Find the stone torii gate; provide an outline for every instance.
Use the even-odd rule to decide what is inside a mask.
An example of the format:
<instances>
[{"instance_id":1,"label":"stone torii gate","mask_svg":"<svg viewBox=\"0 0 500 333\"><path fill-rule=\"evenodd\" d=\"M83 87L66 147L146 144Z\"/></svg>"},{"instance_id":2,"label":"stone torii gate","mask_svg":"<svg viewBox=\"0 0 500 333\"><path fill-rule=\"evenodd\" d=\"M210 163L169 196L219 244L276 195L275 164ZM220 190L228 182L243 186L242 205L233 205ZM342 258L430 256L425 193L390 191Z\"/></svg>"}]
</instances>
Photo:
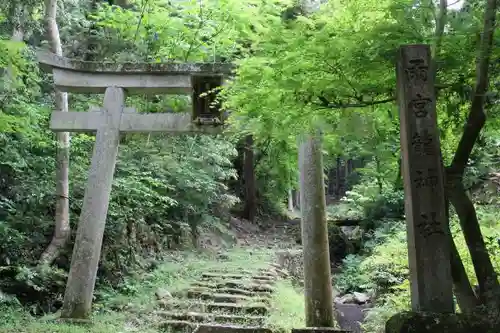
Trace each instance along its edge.
<instances>
[{"instance_id":1,"label":"stone torii gate","mask_svg":"<svg viewBox=\"0 0 500 333\"><path fill-rule=\"evenodd\" d=\"M181 64L175 63L142 64L130 63L125 64L88 62L71 60L41 50L36 53L41 67L48 72L52 73L55 87L61 91L75 93L104 93L103 107L85 112L66 112L56 111L51 114L50 127L53 131L66 132L97 132L88 179L83 201L65 294L61 318L88 319L91 313L91 308L109 201L119 144L120 133L129 132L206 133L214 134L221 132L223 121L219 106L211 106L215 99L214 94L199 95L209 92L223 84L223 78L232 72L232 64L210 63ZM134 109L125 106L126 94L158 94L193 94L193 111L188 113L137 114Z\"/></svg>"}]
</instances>

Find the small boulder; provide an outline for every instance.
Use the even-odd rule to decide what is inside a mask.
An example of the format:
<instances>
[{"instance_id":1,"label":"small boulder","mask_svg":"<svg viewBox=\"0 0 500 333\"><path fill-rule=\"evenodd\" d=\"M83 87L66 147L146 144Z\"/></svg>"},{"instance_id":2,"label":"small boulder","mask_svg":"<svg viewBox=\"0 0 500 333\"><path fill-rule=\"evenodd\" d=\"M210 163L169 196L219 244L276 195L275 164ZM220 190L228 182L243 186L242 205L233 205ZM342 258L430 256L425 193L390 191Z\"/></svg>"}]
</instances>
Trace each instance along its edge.
<instances>
[{"instance_id":1,"label":"small boulder","mask_svg":"<svg viewBox=\"0 0 500 333\"><path fill-rule=\"evenodd\" d=\"M329 249L330 259L331 263L336 264L341 263L343 259L347 256L347 254L351 252L350 247L351 245L348 238L342 231L341 227L333 223L328 223L328 231Z\"/></svg>"},{"instance_id":2,"label":"small boulder","mask_svg":"<svg viewBox=\"0 0 500 333\"><path fill-rule=\"evenodd\" d=\"M363 309L360 305L354 304L335 304L334 308L335 312L335 318L341 329L350 331L356 333L362 333L362 329L361 324L364 322L365 316Z\"/></svg>"},{"instance_id":3,"label":"small boulder","mask_svg":"<svg viewBox=\"0 0 500 333\"><path fill-rule=\"evenodd\" d=\"M346 294L338 298L337 296L335 299L335 303L342 304L353 304L357 303L354 295L352 294Z\"/></svg>"},{"instance_id":4,"label":"small boulder","mask_svg":"<svg viewBox=\"0 0 500 333\"><path fill-rule=\"evenodd\" d=\"M159 300L163 300L172 298L172 294L167 290L163 288L158 288L155 293L156 298Z\"/></svg>"},{"instance_id":5,"label":"small boulder","mask_svg":"<svg viewBox=\"0 0 500 333\"><path fill-rule=\"evenodd\" d=\"M229 255L225 253L221 252L220 251L217 255L217 259L220 260L229 260Z\"/></svg>"},{"instance_id":6,"label":"small boulder","mask_svg":"<svg viewBox=\"0 0 500 333\"><path fill-rule=\"evenodd\" d=\"M385 333L440 333L444 332L451 333L468 333L472 332L491 333L497 333L500 325L496 322L488 322L485 316L467 316L460 314L426 313L421 312L402 312L393 316L386 322Z\"/></svg>"},{"instance_id":7,"label":"small boulder","mask_svg":"<svg viewBox=\"0 0 500 333\"><path fill-rule=\"evenodd\" d=\"M354 292L353 294L355 302L358 304L364 304L370 301L370 298L367 294L358 292Z\"/></svg>"}]
</instances>

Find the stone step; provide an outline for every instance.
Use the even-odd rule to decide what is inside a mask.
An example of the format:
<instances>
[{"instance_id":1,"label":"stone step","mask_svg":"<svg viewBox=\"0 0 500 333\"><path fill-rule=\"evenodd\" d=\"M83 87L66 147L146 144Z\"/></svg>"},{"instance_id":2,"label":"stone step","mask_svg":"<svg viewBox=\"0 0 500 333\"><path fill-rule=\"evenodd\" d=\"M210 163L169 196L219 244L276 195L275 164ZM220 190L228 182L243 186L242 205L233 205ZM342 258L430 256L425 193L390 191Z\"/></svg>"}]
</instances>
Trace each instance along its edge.
<instances>
[{"instance_id":1,"label":"stone step","mask_svg":"<svg viewBox=\"0 0 500 333\"><path fill-rule=\"evenodd\" d=\"M275 269L275 270L278 275L279 276L283 278L287 278L289 277L289 273L286 270L282 269Z\"/></svg>"},{"instance_id":2,"label":"stone step","mask_svg":"<svg viewBox=\"0 0 500 333\"><path fill-rule=\"evenodd\" d=\"M216 268L210 269L206 272L212 273L216 273L233 274L231 273L238 274L254 274L259 269L254 269L252 270L240 267L235 267L231 269L220 268Z\"/></svg>"},{"instance_id":3,"label":"stone step","mask_svg":"<svg viewBox=\"0 0 500 333\"><path fill-rule=\"evenodd\" d=\"M161 317L170 320L196 322L209 322L237 324L241 324L249 326L261 326L265 324L266 318L265 316L244 316L240 315L220 314L209 313L189 312L174 312L163 311L154 313Z\"/></svg>"},{"instance_id":4,"label":"stone step","mask_svg":"<svg viewBox=\"0 0 500 333\"><path fill-rule=\"evenodd\" d=\"M221 282L216 285L217 288L235 288L247 290L252 291L262 291L271 292L271 293L275 291L274 287L268 284L264 283L252 282L254 283L242 283L242 281L234 280L230 281L227 281Z\"/></svg>"},{"instance_id":5,"label":"stone step","mask_svg":"<svg viewBox=\"0 0 500 333\"><path fill-rule=\"evenodd\" d=\"M199 325L197 329L196 328L196 333L273 333L271 329L258 327L245 327L233 325L210 325L202 324L204 325Z\"/></svg>"},{"instance_id":6,"label":"stone step","mask_svg":"<svg viewBox=\"0 0 500 333\"><path fill-rule=\"evenodd\" d=\"M278 276L278 272L275 271L275 269L269 270L271 269L259 269L258 272L261 275L265 276L276 277Z\"/></svg>"},{"instance_id":7,"label":"stone step","mask_svg":"<svg viewBox=\"0 0 500 333\"><path fill-rule=\"evenodd\" d=\"M158 308L165 310L173 310L188 311L203 312L206 310L203 302L188 300L188 301L180 299L173 299L169 300L165 300L164 302L158 303Z\"/></svg>"},{"instance_id":8,"label":"stone step","mask_svg":"<svg viewBox=\"0 0 500 333\"><path fill-rule=\"evenodd\" d=\"M244 290L246 289L232 288L227 287L225 288L220 288L216 290L219 292L236 295L242 295L246 296L251 297L258 295L259 295L259 293L254 291Z\"/></svg>"},{"instance_id":9,"label":"stone step","mask_svg":"<svg viewBox=\"0 0 500 333\"><path fill-rule=\"evenodd\" d=\"M314 327L308 327L306 328L293 329L292 328L291 333L350 333L355 332L357 331L353 331L338 329L330 327L318 327L320 328Z\"/></svg>"},{"instance_id":10,"label":"stone step","mask_svg":"<svg viewBox=\"0 0 500 333\"><path fill-rule=\"evenodd\" d=\"M215 289L219 292L228 294L243 295L252 297L259 296L257 297L266 298L271 297L271 292L267 291L252 291L243 289L226 287L224 288Z\"/></svg>"},{"instance_id":11,"label":"stone step","mask_svg":"<svg viewBox=\"0 0 500 333\"><path fill-rule=\"evenodd\" d=\"M197 324L189 321L177 320L168 320L159 324L158 329L159 327L160 331L175 332L190 333L197 329Z\"/></svg>"},{"instance_id":12,"label":"stone step","mask_svg":"<svg viewBox=\"0 0 500 333\"><path fill-rule=\"evenodd\" d=\"M186 297L191 299L194 298L200 298L203 294L211 291L213 289L206 287L190 287L186 292Z\"/></svg>"},{"instance_id":13,"label":"stone step","mask_svg":"<svg viewBox=\"0 0 500 333\"><path fill-rule=\"evenodd\" d=\"M263 275L269 275L274 276L277 278L287 278L289 277L289 273L286 270L277 268L271 268L266 271L271 273L267 274L263 271L260 272L262 276Z\"/></svg>"},{"instance_id":14,"label":"stone step","mask_svg":"<svg viewBox=\"0 0 500 333\"><path fill-rule=\"evenodd\" d=\"M250 297L269 298L271 297L271 292L267 291L252 291L244 289L224 287L225 288L218 288L217 289L215 285L213 288L201 287L192 287L185 292L187 298L192 299L201 298L206 293L217 293L234 295L238 295Z\"/></svg>"},{"instance_id":15,"label":"stone step","mask_svg":"<svg viewBox=\"0 0 500 333\"><path fill-rule=\"evenodd\" d=\"M197 301L199 302L186 302L185 300L173 299L168 302L158 304L161 309L169 311L194 312L206 313L207 312L224 312L236 314L266 315L267 315L269 311L267 306L264 302L242 303L209 302Z\"/></svg>"},{"instance_id":16,"label":"stone step","mask_svg":"<svg viewBox=\"0 0 500 333\"><path fill-rule=\"evenodd\" d=\"M202 279L245 279L250 277L252 275L248 274L241 274L221 273L211 272L209 273L202 273Z\"/></svg>"},{"instance_id":17,"label":"stone step","mask_svg":"<svg viewBox=\"0 0 500 333\"><path fill-rule=\"evenodd\" d=\"M169 331L191 333L274 333L270 329L258 327L248 327L236 325L205 324L200 324L187 321L173 320L170 320L163 322L158 326L161 331Z\"/></svg>"},{"instance_id":18,"label":"stone step","mask_svg":"<svg viewBox=\"0 0 500 333\"><path fill-rule=\"evenodd\" d=\"M215 293L205 292L200 295L201 300L211 300L214 302L219 303L217 302L224 303L239 303L243 302L248 301L252 298L247 296L241 295L228 294L220 293Z\"/></svg>"},{"instance_id":19,"label":"stone step","mask_svg":"<svg viewBox=\"0 0 500 333\"><path fill-rule=\"evenodd\" d=\"M256 280L264 281L268 281L272 282L276 281L276 277L275 276L259 275L255 275L251 277L251 279Z\"/></svg>"},{"instance_id":20,"label":"stone step","mask_svg":"<svg viewBox=\"0 0 500 333\"><path fill-rule=\"evenodd\" d=\"M202 283L204 282L211 283L208 281L219 282L223 282L229 280L253 280L256 282L266 281L271 282L276 281L277 276L272 274L263 274L263 272L254 272L253 274L245 275L236 274L202 273Z\"/></svg>"},{"instance_id":21,"label":"stone step","mask_svg":"<svg viewBox=\"0 0 500 333\"><path fill-rule=\"evenodd\" d=\"M204 281L196 281L192 283L191 282L191 286L196 287L201 287L214 289L217 288L217 283Z\"/></svg>"},{"instance_id":22,"label":"stone step","mask_svg":"<svg viewBox=\"0 0 500 333\"><path fill-rule=\"evenodd\" d=\"M240 313L258 315L264 316L268 314L269 310L267 306L263 303L247 304L223 303L207 303L206 306L206 311L210 312L215 311L219 311L233 313Z\"/></svg>"}]
</instances>

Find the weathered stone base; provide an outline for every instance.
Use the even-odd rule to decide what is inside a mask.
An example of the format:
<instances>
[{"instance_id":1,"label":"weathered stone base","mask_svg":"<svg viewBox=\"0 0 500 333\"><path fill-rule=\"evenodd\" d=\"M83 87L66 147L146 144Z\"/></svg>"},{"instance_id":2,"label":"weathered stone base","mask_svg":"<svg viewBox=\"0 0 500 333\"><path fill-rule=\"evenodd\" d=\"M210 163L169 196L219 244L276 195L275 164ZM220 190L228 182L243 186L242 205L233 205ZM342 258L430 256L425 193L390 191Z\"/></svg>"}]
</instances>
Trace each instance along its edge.
<instances>
[{"instance_id":1,"label":"weathered stone base","mask_svg":"<svg viewBox=\"0 0 500 333\"><path fill-rule=\"evenodd\" d=\"M499 327L495 327L479 316L475 318L457 314L443 314L431 313L409 312L403 312L395 315L386 322L385 333L471 333L475 332L488 333L496 333L500 332Z\"/></svg>"}]
</instances>

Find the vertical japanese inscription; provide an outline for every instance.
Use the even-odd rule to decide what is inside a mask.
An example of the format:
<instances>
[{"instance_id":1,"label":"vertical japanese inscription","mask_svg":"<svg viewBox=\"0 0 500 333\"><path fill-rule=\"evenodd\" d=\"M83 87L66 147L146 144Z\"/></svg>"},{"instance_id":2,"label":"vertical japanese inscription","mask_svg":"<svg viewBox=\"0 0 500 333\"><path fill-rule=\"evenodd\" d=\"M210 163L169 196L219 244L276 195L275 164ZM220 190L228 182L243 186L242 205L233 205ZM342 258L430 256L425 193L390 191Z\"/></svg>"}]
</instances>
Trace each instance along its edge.
<instances>
[{"instance_id":1,"label":"vertical japanese inscription","mask_svg":"<svg viewBox=\"0 0 500 333\"><path fill-rule=\"evenodd\" d=\"M434 141L432 136L426 128L420 132L415 132L412 136L411 143L413 151L418 155L422 157L427 156L431 156L436 154L435 149Z\"/></svg>"},{"instance_id":2,"label":"vertical japanese inscription","mask_svg":"<svg viewBox=\"0 0 500 333\"><path fill-rule=\"evenodd\" d=\"M429 109L432 108L432 104L433 100L430 98L419 93L417 93L414 98L410 100L408 107L417 118L423 118L427 117L429 113Z\"/></svg>"},{"instance_id":3,"label":"vertical japanese inscription","mask_svg":"<svg viewBox=\"0 0 500 333\"><path fill-rule=\"evenodd\" d=\"M397 66L398 101L400 112L400 127L403 174L405 193L411 290L413 311L454 312L451 272L449 257L448 231L446 223L443 180L439 150L439 139L435 107L434 81L429 69L431 60L429 45L410 45L401 47Z\"/></svg>"},{"instance_id":4,"label":"vertical japanese inscription","mask_svg":"<svg viewBox=\"0 0 500 333\"><path fill-rule=\"evenodd\" d=\"M435 188L438 184L439 179L438 176L438 170L434 168L425 168L427 169L419 170L415 170L415 173L413 182L415 186L415 188L419 189L426 188L431 188L431 189Z\"/></svg>"},{"instance_id":5,"label":"vertical japanese inscription","mask_svg":"<svg viewBox=\"0 0 500 333\"><path fill-rule=\"evenodd\" d=\"M430 237L434 235L439 235L441 236L445 234L444 230L443 225L439 220L436 212L426 213L420 214L421 220L416 224L422 236L426 238Z\"/></svg>"},{"instance_id":6,"label":"vertical japanese inscription","mask_svg":"<svg viewBox=\"0 0 500 333\"><path fill-rule=\"evenodd\" d=\"M410 83L415 84L415 83L419 84L426 83L428 79L428 73L429 67L424 59L420 58L410 59L408 62L408 66L405 70L409 79Z\"/></svg>"}]
</instances>

